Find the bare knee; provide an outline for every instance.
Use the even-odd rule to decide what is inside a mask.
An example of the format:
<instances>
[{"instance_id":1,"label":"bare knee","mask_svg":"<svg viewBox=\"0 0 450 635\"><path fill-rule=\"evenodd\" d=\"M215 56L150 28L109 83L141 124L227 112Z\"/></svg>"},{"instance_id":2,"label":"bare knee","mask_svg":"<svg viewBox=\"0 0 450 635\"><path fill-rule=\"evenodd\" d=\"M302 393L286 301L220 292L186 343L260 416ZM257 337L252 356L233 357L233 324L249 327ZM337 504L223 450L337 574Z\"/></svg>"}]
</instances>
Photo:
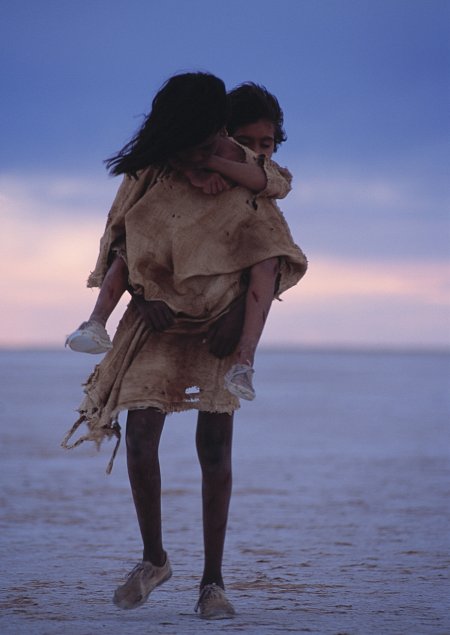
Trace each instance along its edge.
<instances>
[{"instance_id":1,"label":"bare knee","mask_svg":"<svg viewBox=\"0 0 450 635\"><path fill-rule=\"evenodd\" d=\"M199 424L197 428L196 442L198 455L203 474L215 475L219 477L227 477L231 472L232 430L232 416L226 415L216 415L209 413L201 413L199 417Z\"/></svg>"},{"instance_id":2,"label":"bare knee","mask_svg":"<svg viewBox=\"0 0 450 635\"><path fill-rule=\"evenodd\" d=\"M127 425L126 434L126 441L127 455L137 459L147 454L147 447L148 445L147 440L144 434L132 426Z\"/></svg>"},{"instance_id":3,"label":"bare knee","mask_svg":"<svg viewBox=\"0 0 450 635\"><path fill-rule=\"evenodd\" d=\"M230 453L227 444L223 443L212 442L202 446L199 450L199 458L203 473L226 476L230 472L231 466Z\"/></svg>"},{"instance_id":4,"label":"bare knee","mask_svg":"<svg viewBox=\"0 0 450 635\"><path fill-rule=\"evenodd\" d=\"M158 454L159 443L164 423L165 415L153 408L131 411L128 413L126 430L126 444L128 457L132 457L137 460L143 457L149 458L154 454Z\"/></svg>"}]
</instances>

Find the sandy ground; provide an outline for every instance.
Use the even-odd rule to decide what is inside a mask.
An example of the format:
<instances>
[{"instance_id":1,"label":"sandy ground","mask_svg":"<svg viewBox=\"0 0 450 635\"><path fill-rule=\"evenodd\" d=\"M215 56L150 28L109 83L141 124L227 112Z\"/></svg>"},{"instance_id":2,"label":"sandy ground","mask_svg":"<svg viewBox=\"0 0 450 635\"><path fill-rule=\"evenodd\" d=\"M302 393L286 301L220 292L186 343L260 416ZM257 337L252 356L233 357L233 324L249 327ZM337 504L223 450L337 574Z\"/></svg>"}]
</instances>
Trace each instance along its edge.
<instances>
[{"instance_id":1,"label":"sandy ground","mask_svg":"<svg viewBox=\"0 0 450 635\"><path fill-rule=\"evenodd\" d=\"M123 446L111 476L104 475L110 447L104 447L99 455L89 447L66 453L57 447L80 397L79 384L92 361L58 353L4 353L0 355L1 380L0 409L2 430L1 459L1 539L0 632L4 634L87 635L106 633L186 635L207 633L244 633L259 635L282 633L355 634L449 634L449 502L450 480L448 413L448 357L303 355L261 354L258 363L258 400L243 407L236 422L233 495L224 569L228 595L237 610L236 619L212 623L200 620L193 612L202 565L199 471L194 452L194 415L169 417L161 451L163 476L165 545L174 568L173 578L151 595L147 605L134 611L122 611L111 605L112 592L140 557L140 540L128 487Z\"/></svg>"}]
</instances>

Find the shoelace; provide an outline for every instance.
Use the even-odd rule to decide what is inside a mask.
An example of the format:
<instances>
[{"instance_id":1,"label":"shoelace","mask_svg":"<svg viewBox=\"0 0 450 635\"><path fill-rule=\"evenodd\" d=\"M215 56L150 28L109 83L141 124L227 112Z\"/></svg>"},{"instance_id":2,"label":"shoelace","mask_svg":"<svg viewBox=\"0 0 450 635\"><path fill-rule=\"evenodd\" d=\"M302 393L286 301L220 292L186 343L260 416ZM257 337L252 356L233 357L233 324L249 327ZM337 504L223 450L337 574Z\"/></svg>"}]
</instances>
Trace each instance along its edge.
<instances>
[{"instance_id":1,"label":"shoelace","mask_svg":"<svg viewBox=\"0 0 450 635\"><path fill-rule=\"evenodd\" d=\"M131 578L142 570L143 571L144 570L144 566L143 562L139 562L127 575L127 580Z\"/></svg>"},{"instance_id":2,"label":"shoelace","mask_svg":"<svg viewBox=\"0 0 450 635\"><path fill-rule=\"evenodd\" d=\"M208 598L213 597L220 597L222 589L220 589L216 583L212 583L212 584L204 586L200 593L199 598L194 608L194 611L197 612L202 601Z\"/></svg>"}]
</instances>

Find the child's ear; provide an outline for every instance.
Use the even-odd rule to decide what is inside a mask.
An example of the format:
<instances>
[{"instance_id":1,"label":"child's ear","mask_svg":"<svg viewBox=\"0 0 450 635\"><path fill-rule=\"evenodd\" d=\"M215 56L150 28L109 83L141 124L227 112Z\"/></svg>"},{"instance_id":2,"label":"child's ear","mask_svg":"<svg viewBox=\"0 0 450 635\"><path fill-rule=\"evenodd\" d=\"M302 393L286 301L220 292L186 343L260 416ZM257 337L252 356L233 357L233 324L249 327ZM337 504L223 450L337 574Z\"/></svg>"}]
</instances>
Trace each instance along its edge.
<instances>
[{"instance_id":1,"label":"child's ear","mask_svg":"<svg viewBox=\"0 0 450 635\"><path fill-rule=\"evenodd\" d=\"M228 135L228 133L224 125L219 131L219 135L223 137L227 137Z\"/></svg>"}]
</instances>

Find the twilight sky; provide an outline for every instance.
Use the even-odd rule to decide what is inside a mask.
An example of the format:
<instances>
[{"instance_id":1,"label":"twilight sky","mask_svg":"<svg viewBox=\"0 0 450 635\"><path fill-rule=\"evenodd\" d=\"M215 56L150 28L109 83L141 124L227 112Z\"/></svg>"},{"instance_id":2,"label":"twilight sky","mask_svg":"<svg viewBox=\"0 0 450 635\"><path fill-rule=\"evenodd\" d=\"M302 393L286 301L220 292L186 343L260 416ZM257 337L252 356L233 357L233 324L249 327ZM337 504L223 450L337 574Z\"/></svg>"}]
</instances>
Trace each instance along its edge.
<instances>
[{"instance_id":1,"label":"twilight sky","mask_svg":"<svg viewBox=\"0 0 450 635\"><path fill-rule=\"evenodd\" d=\"M97 292L85 289L85 281L96 260L98 241L119 180L108 177L101 162L124 144L139 126L155 92L171 74L189 70L207 70L221 77L229 89L247 79L261 83L277 95L284 110L288 139L274 158L294 173L294 191L281 203L296 240L309 257L310 269L305 279L274 306L264 338L265 345L301 345L449 347L450 340L450 298L449 137L450 3L442 0L228 0L224 3L214 0L26 0L4 3L1 11L0 212L4 238L1 273L0 345L57 345L89 314ZM117 323L123 303L111 324Z\"/></svg>"}]
</instances>

